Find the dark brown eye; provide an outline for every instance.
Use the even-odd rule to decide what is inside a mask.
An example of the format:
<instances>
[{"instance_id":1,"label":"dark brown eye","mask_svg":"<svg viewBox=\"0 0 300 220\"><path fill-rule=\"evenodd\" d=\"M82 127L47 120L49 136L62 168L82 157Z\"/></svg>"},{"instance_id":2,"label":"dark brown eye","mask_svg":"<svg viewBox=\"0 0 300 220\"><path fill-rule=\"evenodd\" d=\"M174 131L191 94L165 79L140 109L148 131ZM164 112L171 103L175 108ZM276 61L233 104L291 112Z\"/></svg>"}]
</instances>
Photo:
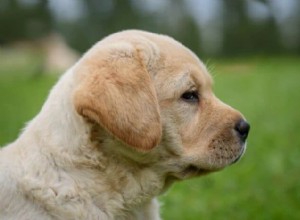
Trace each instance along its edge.
<instances>
[{"instance_id":1,"label":"dark brown eye","mask_svg":"<svg viewBox=\"0 0 300 220\"><path fill-rule=\"evenodd\" d=\"M188 91L186 92L181 95L181 99L187 102L198 102L199 100L199 96L197 91Z\"/></svg>"}]
</instances>

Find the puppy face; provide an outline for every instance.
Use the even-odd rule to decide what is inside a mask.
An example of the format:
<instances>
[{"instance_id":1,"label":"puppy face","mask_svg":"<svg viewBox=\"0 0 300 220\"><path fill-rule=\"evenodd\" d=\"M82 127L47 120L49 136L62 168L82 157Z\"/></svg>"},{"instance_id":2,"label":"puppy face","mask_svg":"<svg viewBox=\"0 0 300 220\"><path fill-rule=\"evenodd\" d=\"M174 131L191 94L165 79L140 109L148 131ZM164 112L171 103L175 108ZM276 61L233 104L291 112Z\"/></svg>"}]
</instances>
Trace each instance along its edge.
<instances>
[{"instance_id":1,"label":"puppy face","mask_svg":"<svg viewBox=\"0 0 300 220\"><path fill-rule=\"evenodd\" d=\"M74 99L75 108L80 115L95 122L124 144L124 148L128 147L147 155L159 154L166 158L166 163L170 164L170 172L172 176L181 179L187 178L220 169L238 160L245 150L245 141L249 130L249 126L240 113L217 99L212 92L212 80L205 67L193 53L182 45L169 37L138 31L127 31L110 36L99 43L89 52L83 58L75 69L79 86L75 92Z\"/></svg>"},{"instance_id":2,"label":"puppy face","mask_svg":"<svg viewBox=\"0 0 300 220\"><path fill-rule=\"evenodd\" d=\"M245 141L249 128L240 113L229 106L223 103L214 96L212 89L212 80L205 67L191 52L175 42L169 41L160 45L163 58L165 56L163 74L157 74L155 78L155 84L163 120L166 128L172 130L172 133L179 134L180 137L178 141L181 146L182 163L194 171L200 168L199 171L208 171L221 169L225 166L234 162L241 156L245 148ZM177 141L177 138L172 139Z\"/></svg>"}]
</instances>

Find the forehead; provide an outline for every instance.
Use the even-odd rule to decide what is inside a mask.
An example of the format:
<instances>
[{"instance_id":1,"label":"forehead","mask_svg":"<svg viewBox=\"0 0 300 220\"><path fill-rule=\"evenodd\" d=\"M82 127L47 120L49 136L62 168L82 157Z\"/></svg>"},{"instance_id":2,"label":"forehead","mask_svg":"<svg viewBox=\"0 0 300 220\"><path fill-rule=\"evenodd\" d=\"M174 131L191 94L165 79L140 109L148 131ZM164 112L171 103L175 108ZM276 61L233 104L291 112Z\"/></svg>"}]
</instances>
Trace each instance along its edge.
<instances>
[{"instance_id":1,"label":"forehead","mask_svg":"<svg viewBox=\"0 0 300 220\"><path fill-rule=\"evenodd\" d=\"M212 84L212 78L208 72L206 67L195 54L189 49L177 41L169 37L165 36L157 36L156 42L160 49L161 55L165 62L165 67L168 67L176 72L176 70L189 75L195 80L200 82L204 80L209 84Z\"/></svg>"},{"instance_id":2,"label":"forehead","mask_svg":"<svg viewBox=\"0 0 300 220\"><path fill-rule=\"evenodd\" d=\"M166 39L158 40L158 45L160 49L160 54L162 62L161 65L161 71L158 71L158 76L154 78L161 78L158 80L164 84L171 84L169 85L176 88L185 87L194 87L197 89L211 89L213 81L211 76L208 72L205 66L193 52L176 41L170 38L166 37Z\"/></svg>"}]
</instances>

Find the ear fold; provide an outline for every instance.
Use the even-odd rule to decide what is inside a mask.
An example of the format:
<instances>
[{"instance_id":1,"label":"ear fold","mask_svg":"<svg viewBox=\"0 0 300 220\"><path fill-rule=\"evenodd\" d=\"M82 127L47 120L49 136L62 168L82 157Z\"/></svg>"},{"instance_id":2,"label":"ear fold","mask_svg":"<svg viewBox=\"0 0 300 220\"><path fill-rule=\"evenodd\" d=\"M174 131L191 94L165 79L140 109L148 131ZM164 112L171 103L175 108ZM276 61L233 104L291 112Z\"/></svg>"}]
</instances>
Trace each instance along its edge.
<instances>
[{"instance_id":1,"label":"ear fold","mask_svg":"<svg viewBox=\"0 0 300 220\"><path fill-rule=\"evenodd\" d=\"M74 102L76 110L80 115L96 122L106 129L109 132L125 143L139 150L146 151L155 147L160 140L162 131L158 103L155 90L148 72L145 65L145 56L147 57L147 51L141 51L146 49L137 49L128 43L119 43L108 46L102 45L98 45L85 55L75 70L76 74L80 76L80 83L74 94Z\"/></svg>"}]
</instances>

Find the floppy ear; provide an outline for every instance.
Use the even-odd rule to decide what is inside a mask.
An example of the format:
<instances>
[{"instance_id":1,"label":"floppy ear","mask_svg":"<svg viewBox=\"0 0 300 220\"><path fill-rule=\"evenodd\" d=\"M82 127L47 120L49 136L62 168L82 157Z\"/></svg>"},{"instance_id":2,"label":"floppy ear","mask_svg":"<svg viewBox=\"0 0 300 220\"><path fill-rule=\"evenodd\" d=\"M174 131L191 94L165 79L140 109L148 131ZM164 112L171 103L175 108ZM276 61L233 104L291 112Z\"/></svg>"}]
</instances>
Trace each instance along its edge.
<instances>
[{"instance_id":1,"label":"floppy ear","mask_svg":"<svg viewBox=\"0 0 300 220\"><path fill-rule=\"evenodd\" d=\"M151 77L147 70L145 63L149 63L149 58L147 54L154 56L145 48L136 48L131 43L122 42L106 45L101 44L94 47L91 51L86 54L75 69L76 74L80 76L80 83L74 94L74 102L77 112L81 115L99 124L116 137L128 145L133 147L138 150L145 151L149 150L155 147L161 139L162 127L160 117L158 102L154 86L152 83Z\"/></svg>"}]
</instances>

